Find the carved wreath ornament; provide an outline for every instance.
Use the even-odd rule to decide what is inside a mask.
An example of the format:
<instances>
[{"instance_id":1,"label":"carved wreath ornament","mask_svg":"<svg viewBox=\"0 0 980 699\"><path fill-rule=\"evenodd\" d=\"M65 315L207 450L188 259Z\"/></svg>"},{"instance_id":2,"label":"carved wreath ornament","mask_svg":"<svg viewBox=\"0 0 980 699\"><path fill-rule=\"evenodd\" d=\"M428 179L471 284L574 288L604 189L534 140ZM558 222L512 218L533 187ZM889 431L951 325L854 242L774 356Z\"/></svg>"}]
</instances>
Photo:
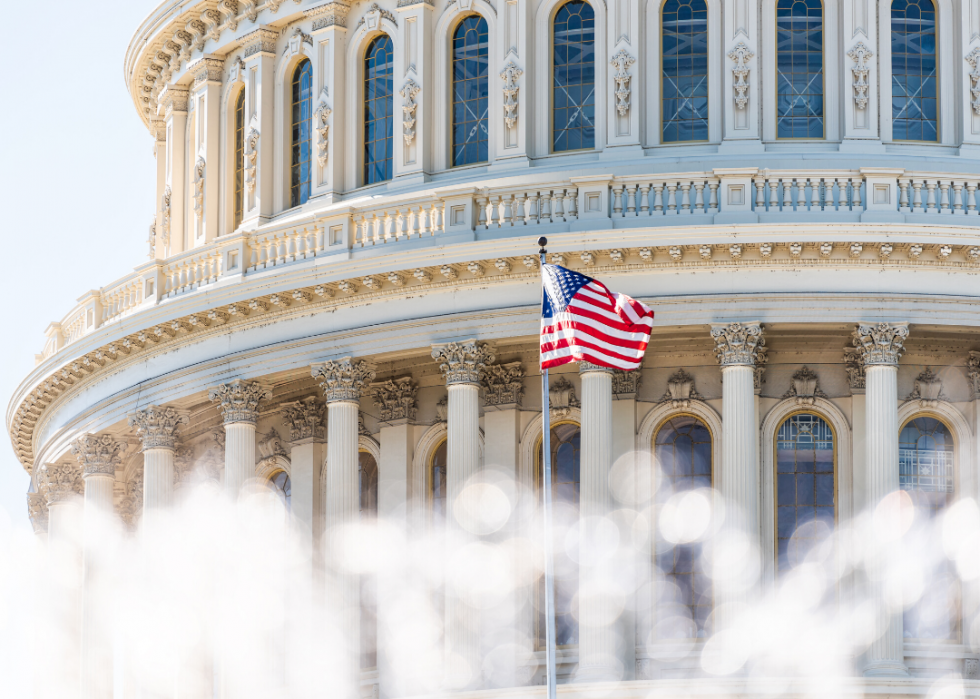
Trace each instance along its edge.
<instances>
[{"instance_id":1,"label":"carved wreath ornament","mask_svg":"<svg viewBox=\"0 0 980 699\"><path fill-rule=\"evenodd\" d=\"M611 60L611 65L615 68L614 79L616 86L615 93L617 100L617 109L620 116L626 116L630 106L630 96L631 90L630 83L631 77L628 70L636 61L625 49L621 49Z\"/></svg>"}]
</instances>

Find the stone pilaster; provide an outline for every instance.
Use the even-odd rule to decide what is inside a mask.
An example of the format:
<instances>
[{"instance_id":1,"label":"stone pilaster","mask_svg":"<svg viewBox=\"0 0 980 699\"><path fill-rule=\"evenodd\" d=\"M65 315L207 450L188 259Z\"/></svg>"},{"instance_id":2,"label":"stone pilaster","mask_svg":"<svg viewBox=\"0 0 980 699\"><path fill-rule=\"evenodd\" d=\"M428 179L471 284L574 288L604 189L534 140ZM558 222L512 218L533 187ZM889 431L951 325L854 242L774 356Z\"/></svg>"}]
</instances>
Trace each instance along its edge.
<instances>
[{"instance_id":1,"label":"stone pilaster","mask_svg":"<svg viewBox=\"0 0 980 699\"><path fill-rule=\"evenodd\" d=\"M432 347L432 357L439 361L448 389L447 482L447 569L445 615L445 650L446 686L451 689L471 689L476 687L481 673L479 654L479 612L466 603L467 591L454 589L450 583L452 577L449 570L456 548L464 545L470 537L463 525L474 517L477 503L460 496L468 482L479 470L479 385L482 372L495 357L487 345L468 340Z\"/></svg>"},{"instance_id":2,"label":"stone pilaster","mask_svg":"<svg viewBox=\"0 0 980 699\"><path fill-rule=\"evenodd\" d=\"M417 412L417 386L413 384L410 377L404 377L394 380L388 380L374 387L374 406L379 409L379 418L382 423L389 423L404 420L415 420Z\"/></svg>"},{"instance_id":3,"label":"stone pilaster","mask_svg":"<svg viewBox=\"0 0 980 699\"><path fill-rule=\"evenodd\" d=\"M327 498L325 510L329 560L337 561L337 555L330 556L330 548L344 547L339 538L345 528L357 522L359 515L359 403L363 390L375 377L375 371L369 363L346 358L329 361L312 367L312 375L321 385L327 402L328 416L326 488ZM360 580L358 575L339 565L331 565L328 571L329 587L339 607L345 611L343 617L346 657L348 696L358 697L360 634Z\"/></svg>"},{"instance_id":4,"label":"stone pilaster","mask_svg":"<svg viewBox=\"0 0 980 699\"><path fill-rule=\"evenodd\" d=\"M163 253L157 252L158 257L171 256L186 250L185 213L185 197L187 172L186 155L186 127L188 108L188 90L172 85L166 85L158 100L164 113L166 136L166 186L160 202L162 235L166 242Z\"/></svg>"},{"instance_id":5,"label":"stone pilaster","mask_svg":"<svg viewBox=\"0 0 980 699\"><path fill-rule=\"evenodd\" d=\"M864 368L865 380L865 497L867 508L875 508L884 499L899 488L898 467L898 416L897 371L905 340L909 335L908 323L861 323L853 332L853 342ZM865 655L864 676L904 676L909 674L904 662L903 621L901 611L889 612L886 601L882 569L889 563L880 556L872 556L869 560L868 592L876 608L874 638Z\"/></svg>"},{"instance_id":6,"label":"stone pilaster","mask_svg":"<svg viewBox=\"0 0 980 699\"><path fill-rule=\"evenodd\" d=\"M255 462L255 434L258 415L258 406L261 400L271 398L271 391L258 383L237 379L229 383L212 388L209 393L209 399L217 404L224 420L225 436L225 462L224 493L233 500L237 499L244 484L254 476Z\"/></svg>"},{"instance_id":7,"label":"stone pilaster","mask_svg":"<svg viewBox=\"0 0 980 699\"><path fill-rule=\"evenodd\" d=\"M113 514L113 492L116 468L121 462L121 455L128 446L109 435L82 435L71 444L71 453L77 457L85 483L84 508L83 583L81 688L84 699L112 699L113 673L111 632L108 622L111 611L103 604L104 591L98 588L104 582L99 545L105 538Z\"/></svg>"},{"instance_id":8,"label":"stone pilaster","mask_svg":"<svg viewBox=\"0 0 980 699\"><path fill-rule=\"evenodd\" d=\"M142 444L144 460L144 473L143 518L144 526L151 522L158 513L171 507L173 502L174 468L177 433L181 424L185 424L188 420L187 415L171 407L150 405L145 408L137 411L129 417L129 424L135 427Z\"/></svg>"},{"instance_id":9,"label":"stone pilaster","mask_svg":"<svg viewBox=\"0 0 980 699\"><path fill-rule=\"evenodd\" d=\"M579 650L580 658L575 680L581 682L619 681L622 672L616 653L616 625L618 618L610 592L612 587L604 577L609 574L609 554L599 541L599 525L610 512L609 474L612 464L612 389L613 369L582 361L579 365L582 394L580 528Z\"/></svg>"},{"instance_id":10,"label":"stone pilaster","mask_svg":"<svg viewBox=\"0 0 980 699\"><path fill-rule=\"evenodd\" d=\"M723 390L723 419L721 481L720 492L725 508L725 521L721 536L723 540L717 548L725 555L733 545L746 550L745 565L740 573L727 578L716 578L716 617L719 630L729 627L747 611L754 597L746 581L752 580L759 565L758 456L757 452L758 428L755 394L755 371L760 351L764 346L763 329L759 322L736 323L712 325L711 335L715 342L715 352L722 370ZM726 564L725 568L731 570L733 566Z\"/></svg>"}]
</instances>

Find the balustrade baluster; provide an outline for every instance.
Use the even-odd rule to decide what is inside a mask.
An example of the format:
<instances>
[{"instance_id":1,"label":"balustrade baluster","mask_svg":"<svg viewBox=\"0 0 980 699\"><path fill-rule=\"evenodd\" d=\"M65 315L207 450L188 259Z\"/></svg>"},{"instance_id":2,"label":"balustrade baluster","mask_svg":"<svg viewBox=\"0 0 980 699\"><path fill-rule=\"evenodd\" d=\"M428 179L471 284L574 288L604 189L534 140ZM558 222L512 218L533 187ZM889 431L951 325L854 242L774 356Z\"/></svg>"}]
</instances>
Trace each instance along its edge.
<instances>
[{"instance_id":1,"label":"balustrade baluster","mask_svg":"<svg viewBox=\"0 0 980 699\"><path fill-rule=\"evenodd\" d=\"M924 182L917 180L913 180L911 184L913 189L913 197L912 210L914 211L921 212L925 208L923 203L921 190Z\"/></svg>"},{"instance_id":2,"label":"balustrade baluster","mask_svg":"<svg viewBox=\"0 0 980 699\"><path fill-rule=\"evenodd\" d=\"M665 208L668 214L678 214L677 208L676 191L678 184L676 183L666 183L667 194L665 196Z\"/></svg>"},{"instance_id":3,"label":"balustrade baluster","mask_svg":"<svg viewBox=\"0 0 980 699\"><path fill-rule=\"evenodd\" d=\"M536 224L540 223L539 198L538 192L528 192L528 224Z\"/></svg>"},{"instance_id":4,"label":"balustrade baluster","mask_svg":"<svg viewBox=\"0 0 980 699\"><path fill-rule=\"evenodd\" d=\"M714 213L719 210L718 191L720 183L717 181L708 181L709 195L709 213Z\"/></svg>"},{"instance_id":5,"label":"balustrade baluster","mask_svg":"<svg viewBox=\"0 0 980 699\"><path fill-rule=\"evenodd\" d=\"M519 192L514 195L515 208L514 213L514 225L519 226L526 226L526 207L525 203L527 198L525 192Z\"/></svg>"},{"instance_id":6,"label":"balustrade baluster","mask_svg":"<svg viewBox=\"0 0 980 699\"><path fill-rule=\"evenodd\" d=\"M758 212L766 210L765 203L765 186L766 182L763 177L760 176L752 179L755 189L755 210Z\"/></svg>"},{"instance_id":7,"label":"balustrade baluster","mask_svg":"<svg viewBox=\"0 0 980 699\"><path fill-rule=\"evenodd\" d=\"M926 181L927 195L927 201L926 212L929 213L938 212L939 208L939 203L936 189L937 188L938 181Z\"/></svg>"},{"instance_id":8,"label":"balustrade baluster","mask_svg":"<svg viewBox=\"0 0 980 699\"><path fill-rule=\"evenodd\" d=\"M653 208L656 213L662 213L664 210L664 200L665 184L661 183L656 183L653 185L654 195L654 204Z\"/></svg>"},{"instance_id":9,"label":"balustrade baluster","mask_svg":"<svg viewBox=\"0 0 980 699\"><path fill-rule=\"evenodd\" d=\"M909 189L909 180L906 178L901 178L898 180L899 194L899 210L905 213L910 212Z\"/></svg>"},{"instance_id":10,"label":"balustrade baluster","mask_svg":"<svg viewBox=\"0 0 980 699\"><path fill-rule=\"evenodd\" d=\"M644 183L639 186L639 213L642 215L649 215L651 207L649 197L651 186L648 184Z\"/></svg>"},{"instance_id":11,"label":"balustrade baluster","mask_svg":"<svg viewBox=\"0 0 980 699\"><path fill-rule=\"evenodd\" d=\"M963 182L955 181L951 182L953 190L952 197L954 213L960 215L965 214L963 203Z\"/></svg>"},{"instance_id":12,"label":"balustrade baluster","mask_svg":"<svg viewBox=\"0 0 980 699\"><path fill-rule=\"evenodd\" d=\"M967 215L973 215L977 213L976 202L976 195L977 183L973 181L967 180L966 185L967 193L966 193Z\"/></svg>"},{"instance_id":13,"label":"balustrade baluster","mask_svg":"<svg viewBox=\"0 0 980 699\"><path fill-rule=\"evenodd\" d=\"M577 200L578 190L574 187L565 190L566 203L565 208L565 215L566 221L573 221L578 219Z\"/></svg>"},{"instance_id":14,"label":"balustrade baluster","mask_svg":"<svg viewBox=\"0 0 980 699\"><path fill-rule=\"evenodd\" d=\"M940 213L950 213L951 209L950 192L950 185L949 181L939 181L938 184L940 190L939 203Z\"/></svg>"},{"instance_id":15,"label":"balustrade baluster","mask_svg":"<svg viewBox=\"0 0 980 699\"><path fill-rule=\"evenodd\" d=\"M632 217L636 217L636 194L637 188L635 184L626 185L625 191L626 201L626 215Z\"/></svg>"},{"instance_id":16,"label":"balustrade baluster","mask_svg":"<svg viewBox=\"0 0 980 699\"><path fill-rule=\"evenodd\" d=\"M551 197L549 191L540 192L539 205L540 209L539 214L539 220L543 223L551 223Z\"/></svg>"},{"instance_id":17,"label":"balustrade baluster","mask_svg":"<svg viewBox=\"0 0 980 699\"><path fill-rule=\"evenodd\" d=\"M820 178L808 178L810 186L810 210L813 211L819 210L820 206Z\"/></svg>"},{"instance_id":18,"label":"balustrade baluster","mask_svg":"<svg viewBox=\"0 0 980 699\"><path fill-rule=\"evenodd\" d=\"M681 191L679 203L679 208L681 213L692 213L694 207L690 201L690 196L691 182L684 182L679 184Z\"/></svg>"},{"instance_id":19,"label":"balustrade baluster","mask_svg":"<svg viewBox=\"0 0 980 699\"><path fill-rule=\"evenodd\" d=\"M553 190L552 196L553 198L553 218L554 222L563 222L565 219L563 205L563 200L564 190L562 189Z\"/></svg>"},{"instance_id":20,"label":"balustrade baluster","mask_svg":"<svg viewBox=\"0 0 980 699\"><path fill-rule=\"evenodd\" d=\"M779 177L770 177L767 181L769 189L769 198L768 211L773 212L779 211Z\"/></svg>"},{"instance_id":21,"label":"balustrade baluster","mask_svg":"<svg viewBox=\"0 0 980 699\"><path fill-rule=\"evenodd\" d=\"M793 211L792 186L793 182L792 178L780 178L782 190L782 200L781 211Z\"/></svg>"},{"instance_id":22,"label":"balustrade baluster","mask_svg":"<svg viewBox=\"0 0 980 699\"><path fill-rule=\"evenodd\" d=\"M621 217L623 212L622 197L623 185L619 184L613 186L613 217Z\"/></svg>"},{"instance_id":23,"label":"balustrade baluster","mask_svg":"<svg viewBox=\"0 0 980 699\"><path fill-rule=\"evenodd\" d=\"M705 182L699 180L694 183L694 199L692 203L692 213L706 212L708 207L704 199Z\"/></svg>"}]
</instances>

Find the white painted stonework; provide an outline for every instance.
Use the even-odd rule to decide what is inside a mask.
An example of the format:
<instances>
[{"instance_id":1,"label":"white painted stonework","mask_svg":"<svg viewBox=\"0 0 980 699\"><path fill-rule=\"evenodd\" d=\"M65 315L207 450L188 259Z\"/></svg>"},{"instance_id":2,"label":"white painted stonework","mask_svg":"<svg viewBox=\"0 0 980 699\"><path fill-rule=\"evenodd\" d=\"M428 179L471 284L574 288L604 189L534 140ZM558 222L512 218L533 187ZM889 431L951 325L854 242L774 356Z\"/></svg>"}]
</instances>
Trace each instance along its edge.
<instances>
[{"instance_id":1,"label":"white painted stonework","mask_svg":"<svg viewBox=\"0 0 980 699\"><path fill-rule=\"evenodd\" d=\"M843 526L896 491L898 430L916 414L941 418L955 436L956 499L980 497L980 208L980 125L975 94L980 8L976 2L937 2L942 83L938 144L891 140L889 2L824 2L826 139L794 141L775 138L774 1L709 0L709 141L689 144L660 143L660 1L593 1L596 18L595 150L551 153L550 22L560 3L549 0L334 0L165 0L138 28L125 55L125 73L136 111L154 141L158 168L149 259L118 281L92 278L93 290L48 329L36 366L11 399L5 418L13 449L33 480L27 500L37 532L63 540L68 502L117 514L134 537L159 510L178 506L181 490L209 483L232 497L280 472L291 473L293 511L312 543L357 519L357 454L372 453L380 471L379 511L410 540L428 532L433 453L447 437L451 535L472 545L464 521L480 508L459 493L491 472L525 489L502 532L532 535L542 403L537 353L540 297L536 239L544 234L552 260L593 277L655 309L654 331L638 384L601 372L570 365L551 372L573 389L550 407L557 419L582 423L582 539L595 546L595 525L624 505L608 473L654 468L651 441L670 416L696 416L712 431L714 485L731 539L752 543L753 584L714 588L716 631L729 628L774 591L774 435L785 416L804 409L824 417L837 433L836 521ZM631 524L646 557L628 601L601 589L603 573L591 568L579 578L595 587L582 603L581 644L559 648L561 696L811 695L815 688L742 674L714 677L699 664L704 638L685 651L651 640L657 612L650 596L656 516ZM466 692L467 697L542 697L543 651L533 645L536 549L515 553L506 634L457 583L440 588L447 658L440 690L404 680L386 619L403 617L388 603L380 604L378 666L357 675L363 697ZM883 583L844 574L837 597L843 611L860 593L873 600L875 639L833 691L843 695L932 693L934 679L955 673L976 696L980 645L966 608L979 598L975 580L964 583L959 640L933 645L902 637L902 613L887 609ZM451 35L459 20L478 13L489 23L489 162L451 168ZM363 53L381 31L391 36L395 53L394 178L363 187ZM291 71L304 56L312 62L311 193L305 204L290 206ZM333 579L339 597L356 606L362 596L350 571L312 555L304 590ZM90 434L123 446L100 472L78 471L72 449ZM235 104L244 89L243 222L235 227ZM78 663L107 673L105 633L86 627ZM876 328L902 337L902 351L886 356L858 344ZM491 629L513 641L506 672L487 648ZM909 399L930 366L941 378L941 392ZM111 697L111 681L86 676L86 696ZM175 409L169 424L147 423L147 407ZM354 613L337 624L356 641L360 622ZM819 392L794 375L805 365L817 374ZM201 660L198 677L221 675L215 665ZM650 475L636 477L649 508ZM390 572L380 588L397 589L402 578ZM357 676L353 656L339 664ZM284 676L295 677L287 649Z\"/></svg>"}]
</instances>

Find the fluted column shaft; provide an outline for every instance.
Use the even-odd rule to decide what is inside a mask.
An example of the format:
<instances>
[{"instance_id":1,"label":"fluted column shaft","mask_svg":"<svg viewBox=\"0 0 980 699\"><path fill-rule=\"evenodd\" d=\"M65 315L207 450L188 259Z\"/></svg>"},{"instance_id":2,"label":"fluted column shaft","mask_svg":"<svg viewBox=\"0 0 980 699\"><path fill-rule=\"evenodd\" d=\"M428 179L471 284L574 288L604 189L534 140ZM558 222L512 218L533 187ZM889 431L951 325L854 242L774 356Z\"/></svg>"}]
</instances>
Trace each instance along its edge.
<instances>
[{"instance_id":1,"label":"fluted column shaft","mask_svg":"<svg viewBox=\"0 0 980 699\"><path fill-rule=\"evenodd\" d=\"M84 513L84 528L85 534L83 555L84 577L84 592L82 630L82 696L86 699L110 699L113 695L113 671L111 634L108 617L112 612L99 603L104 591L97 589L101 583L100 544L105 544L108 525L113 514L113 499L114 475L105 473L85 473Z\"/></svg>"},{"instance_id":2,"label":"fluted column shaft","mask_svg":"<svg viewBox=\"0 0 980 699\"><path fill-rule=\"evenodd\" d=\"M604 563L611 552L605 550L599 542L598 527L610 510L609 474L612 464L612 370L587 363L581 363L582 417L581 432L580 519L579 643L580 659L575 681L590 682L619 680L623 671L616 657L617 637L615 609L611 581L604 579L610 572Z\"/></svg>"},{"instance_id":3,"label":"fluted column shaft","mask_svg":"<svg viewBox=\"0 0 980 699\"><path fill-rule=\"evenodd\" d=\"M441 362L440 367L446 378L448 394L447 417L447 484L445 612L444 625L445 651L445 682L448 689L475 689L478 685L483 671L479 651L480 615L468 602L468 591L457 587L456 581L462 577L453 574L453 565L459 560L456 554L472 540L471 531L464 526L476 519L478 502L463 493L480 468L479 385L481 372L494 357L487 346L471 340L434 347L431 356Z\"/></svg>"},{"instance_id":4,"label":"fluted column shaft","mask_svg":"<svg viewBox=\"0 0 980 699\"><path fill-rule=\"evenodd\" d=\"M723 399L722 463L718 486L724 506L725 518L718 555L728 559L734 549L745 553L736 560L725 560L718 567L730 575L715 580L716 630L730 628L748 609L754 597L754 582L759 566L759 486L757 445L758 437L754 388L755 365L760 349L764 344L761 325L756 322L712 326L712 336L716 343L716 354L722 367Z\"/></svg>"},{"instance_id":5,"label":"fluted column shaft","mask_svg":"<svg viewBox=\"0 0 980 699\"><path fill-rule=\"evenodd\" d=\"M907 323L860 324L854 333L854 341L863 362L865 374L865 497L868 508L873 509L899 488L898 457L898 415L897 370L905 339L908 335ZM889 547L876 547L875 555L869 557L868 593L876 612L874 638L865 655L864 675L869 676L903 676L908 674L904 661L903 620L901 610L890 610L885 598L884 570L888 567Z\"/></svg>"}]
</instances>

